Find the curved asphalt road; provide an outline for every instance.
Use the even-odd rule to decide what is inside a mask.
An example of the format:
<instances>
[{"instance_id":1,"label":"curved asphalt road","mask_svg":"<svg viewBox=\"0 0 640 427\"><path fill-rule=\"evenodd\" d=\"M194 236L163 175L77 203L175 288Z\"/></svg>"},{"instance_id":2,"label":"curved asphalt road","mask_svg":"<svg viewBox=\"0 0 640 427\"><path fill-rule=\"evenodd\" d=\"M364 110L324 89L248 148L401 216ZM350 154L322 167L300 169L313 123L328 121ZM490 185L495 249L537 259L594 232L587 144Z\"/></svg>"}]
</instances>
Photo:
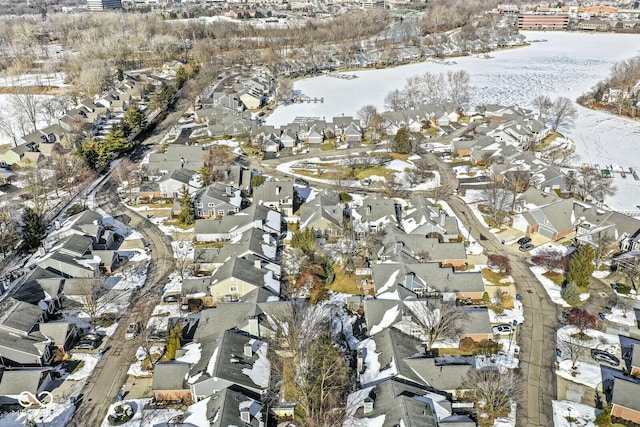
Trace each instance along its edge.
<instances>
[{"instance_id":1,"label":"curved asphalt road","mask_svg":"<svg viewBox=\"0 0 640 427\"><path fill-rule=\"evenodd\" d=\"M75 427L99 426L106 416L109 405L114 402L126 379L128 368L135 360L135 352L131 351L131 342L124 340L125 329L130 322L140 321L146 323L159 299L161 284L174 268L173 254L169 238L143 216L121 205L112 181L111 181L106 183L97 199L102 207L113 216L125 215L130 218L128 226L140 232L153 249L146 281L141 291L134 291L126 314L120 319L118 327L106 344L107 350L104 357L100 359L95 369L82 390L83 398L68 426Z\"/></svg>"}]
</instances>

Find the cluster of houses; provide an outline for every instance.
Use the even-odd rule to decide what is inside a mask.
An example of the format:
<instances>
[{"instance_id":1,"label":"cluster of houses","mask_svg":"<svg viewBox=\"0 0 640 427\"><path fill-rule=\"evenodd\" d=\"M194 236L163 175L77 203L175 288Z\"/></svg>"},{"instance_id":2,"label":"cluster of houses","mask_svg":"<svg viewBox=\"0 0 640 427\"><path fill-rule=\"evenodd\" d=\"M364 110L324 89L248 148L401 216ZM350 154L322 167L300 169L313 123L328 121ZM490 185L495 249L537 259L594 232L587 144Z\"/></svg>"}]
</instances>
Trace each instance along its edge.
<instances>
[{"instance_id":1,"label":"cluster of houses","mask_svg":"<svg viewBox=\"0 0 640 427\"><path fill-rule=\"evenodd\" d=\"M132 73L126 73L113 89L91 98L82 99L72 108L66 111L55 123L17 138L14 146L0 147L0 169L9 170L14 167L21 167L41 164L55 154L67 152L82 136L91 135L99 140L105 138L112 128L122 120L123 115L131 105L137 105L142 111L146 110L149 104L150 94L160 87L162 82L174 79L177 68L175 64L167 63L157 75L140 72Z\"/></svg>"}]
</instances>

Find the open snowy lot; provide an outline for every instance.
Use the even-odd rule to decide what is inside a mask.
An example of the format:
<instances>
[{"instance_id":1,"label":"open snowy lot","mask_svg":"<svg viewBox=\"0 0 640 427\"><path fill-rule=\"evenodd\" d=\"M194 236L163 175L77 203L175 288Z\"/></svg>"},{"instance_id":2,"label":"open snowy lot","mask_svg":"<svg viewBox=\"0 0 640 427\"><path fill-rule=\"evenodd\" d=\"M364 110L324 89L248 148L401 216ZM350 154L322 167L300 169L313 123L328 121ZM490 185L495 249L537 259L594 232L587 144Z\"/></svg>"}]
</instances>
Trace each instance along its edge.
<instances>
[{"instance_id":1,"label":"open snowy lot","mask_svg":"<svg viewBox=\"0 0 640 427\"><path fill-rule=\"evenodd\" d=\"M530 40L546 39L548 42L536 42L526 47L492 52L493 59L480 59L470 56L447 61L450 65L433 62L425 62L386 69L349 72L358 76L357 80L346 80L322 76L300 80L295 83L295 88L310 97L324 97L324 103L293 104L279 107L267 119L266 124L277 126L289 123L297 116L324 117L328 120L342 114L355 116L358 109L367 104L383 109L385 94L394 89L402 87L409 76L430 72L439 73L462 69L470 72L474 89L468 108L473 109L479 105L490 103L531 107L532 100L540 93L551 97L564 96L575 99L608 75L611 66L616 62L638 54L637 36L624 34L592 34L557 32L522 32ZM575 140L580 163L619 165L624 168L640 166L640 127L637 122L578 107L579 113L575 123L561 131ZM640 196L630 197L623 195L640 194L640 181L618 176L613 180L619 189L618 196L606 201L613 207L622 210L637 210L636 205L640 204Z\"/></svg>"}]
</instances>

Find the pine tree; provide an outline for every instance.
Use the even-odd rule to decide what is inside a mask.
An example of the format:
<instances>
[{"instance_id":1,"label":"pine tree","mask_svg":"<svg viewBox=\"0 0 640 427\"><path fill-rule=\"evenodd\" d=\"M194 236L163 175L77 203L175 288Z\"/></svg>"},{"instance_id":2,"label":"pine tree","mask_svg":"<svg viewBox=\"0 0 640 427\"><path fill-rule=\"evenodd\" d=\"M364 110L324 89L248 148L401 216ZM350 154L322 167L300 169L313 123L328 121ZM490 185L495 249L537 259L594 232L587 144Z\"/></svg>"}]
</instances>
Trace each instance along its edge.
<instances>
[{"instance_id":1,"label":"pine tree","mask_svg":"<svg viewBox=\"0 0 640 427\"><path fill-rule=\"evenodd\" d=\"M180 330L180 325L176 325L173 327L169 328L169 335L167 339L166 350L167 348L167 358L170 360L174 360L176 356L176 352L178 348L180 348L181 344L180 335L181 335Z\"/></svg>"},{"instance_id":2,"label":"pine tree","mask_svg":"<svg viewBox=\"0 0 640 427\"><path fill-rule=\"evenodd\" d=\"M409 133L409 129L405 127L401 127L397 132L394 138L393 147L393 151L403 154L408 154L411 150L411 146Z\"/></svg>"},{"instance_id":3,"label":"pine tree","mask_svg":"<svg viewBox=\"0 0 640 427\"><path fill-rule=\"evenodd\" d=\"M24 244L28 250L37 248L40 244L46 233L47 227L44 221L43 215L41 215L29 207L25 207L22 218L23 223L22 232L22 236Z\"/></svg>"},{"instance_id":4,"label":"pine tree","mask_svg":"<svg viewBox=\"0 0 640 427\"><path fill-rule=\"evenodd\" d=\"M181 211L178 217L179 222L184 225L192 225L195 221L195 214L194 207L192 202L192 198L187 187L183 186L179 196L177 200L180 204L181 208Z\"/></svg>"},{"instance_id":5,"label":"pine tree","mask_svg":"<svg viewBox=\"0 0 640 427\"><path fill-rule=\"evenodd\" d=\"M586 289L589 285L591 276L595 268L593 263L595 259L595 254L593 248L589 245L582 245L573 255L569 263L569 269L567 275L567 281L573 283L580 288Z\"/></svg>"},{"instance_id":6,"label":"pine tree","mask_svg":"<svg viewBox=\"0 0 640 427\"><path fill-rule=\"evenodd\" d=\"M580 301L580 290L573 282L569 282L564 289L563 294L562 293L563 298L567 303L571 305L577 305Z\"/></svg>"},{"instance_id":7,"label":"pine tree","mask_svg":"<svg viewBox=\"0 0 640 427\"><path fill-rule=\"evenodd\" d=\"M146 117L144 113L139 109L137 105L132 105L126 112L123 117L123 124L127 135L136 130L145 126L146 122Z\"/></svg>"}]
</instances>

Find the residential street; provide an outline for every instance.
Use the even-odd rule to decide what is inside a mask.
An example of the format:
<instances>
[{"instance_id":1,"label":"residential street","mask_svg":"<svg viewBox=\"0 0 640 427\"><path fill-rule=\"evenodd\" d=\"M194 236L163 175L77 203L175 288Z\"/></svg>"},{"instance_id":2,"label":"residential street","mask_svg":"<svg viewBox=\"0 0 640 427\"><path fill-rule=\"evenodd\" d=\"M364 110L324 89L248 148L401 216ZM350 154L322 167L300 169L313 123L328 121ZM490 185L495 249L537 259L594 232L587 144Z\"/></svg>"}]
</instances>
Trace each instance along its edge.
<instances>
[{"instance_id":1,"label":"residential street","mask_svg":"<svg viewBox=\"0 0 640 427\"><path fill-rule=\"evenodd\" d=\"M126 380L127 371L131 363L135 362L135 352L130 341L124 341L125 330L130 322L140 321L146 323L158 301L161 284L175 267L169 238L143 216L123 206L119 201L113 181L109 181L102 189L97 199L102 208L115 217L123 214L130 218L128 226L140 232L153 249L146 283L141 291L135 291L131 298L131 304L125 315L120 319L117 330L107 343L105 356L99 362L82 391L83 397L69 425L78 427L99 426L107 414L108 406L115 401L117 396Z\"/></svg>"},{"instance_id":2,"label":"residential street","mask_svg":"<svg viewBox=\"0 0 640 427\"><path fill-rule=\"evenodd\" d=\"M445 199L458 218L485 249L485 253L498 253L508 256L511 262L512 273L517 291L521 294L526 322L519 327L520 363L522 375L525 380L525 396L517 414L517 426L549 426L553 424L552 409L552 401L555 397L555 376L554 372L555 352L555 333L559 325L559 316L560 308L551 301L546 292L526 264L526 256L503 245L491 235L469 210L464 202L456 196L451 196ZM457 179L449 164L442 162L432 153L425 156L436 166L441 178L441 184L457 189ZM488 239L483 241L480 237L481 232Z\"/></svg>"}]
</instances>

